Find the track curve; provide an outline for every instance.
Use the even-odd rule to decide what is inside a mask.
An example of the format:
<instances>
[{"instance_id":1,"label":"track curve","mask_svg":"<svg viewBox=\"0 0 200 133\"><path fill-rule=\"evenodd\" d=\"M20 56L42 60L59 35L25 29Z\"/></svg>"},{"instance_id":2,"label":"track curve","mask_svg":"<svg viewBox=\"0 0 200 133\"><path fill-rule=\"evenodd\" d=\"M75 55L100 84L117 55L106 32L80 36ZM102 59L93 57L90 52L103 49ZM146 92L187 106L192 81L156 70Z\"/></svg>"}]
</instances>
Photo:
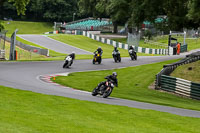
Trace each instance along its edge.
<instances>
[{"instance_id":1,"label":"track curve","mask_svg":"<svg viewBox=\"0 0 200 133\"><path fill-rule=\"evenodd\" d=\"M200 118L200 111L189 110L185 109L170 107L152 104L122 99L116 98L111 98L105 99L98 97L93 97L90 93L73 89L68 87L61 86L53 83L45 82L43 81L48 81L48 79L44 79L49 76L54 75L72 72L99 70L119 68L133 66L135 66L157 62L185 57L185 54L178 56L140 56L137 61L131 61L130 58L123 58L121 63L114 63L113 59L103 59L102 65L92 65L91 60L76 60L73 65L71 69L63 69L62 67L63 61L56 61L34 62L0 62L0 85L31 91L44 94L61 96L78 99L83 100L91 101L108 104L125 106L143 109L148 109L175 114L183 116L196 117Z\"/></svg>"},{"instance_id":2,"label":"track curve","mask_svg":"<svg viewBox=\"0 0 200 133\"><path fill-rule=\"evenodd\" d=\"M60 53L69 54L73 51L77 54L92 54L94 53L84 50L83 50L79 48L66 44L56 40L50 38L44 35L16 35L23 39L34 43L44 47L48 49L50 49Z\"/></svg>"}]
</instances>

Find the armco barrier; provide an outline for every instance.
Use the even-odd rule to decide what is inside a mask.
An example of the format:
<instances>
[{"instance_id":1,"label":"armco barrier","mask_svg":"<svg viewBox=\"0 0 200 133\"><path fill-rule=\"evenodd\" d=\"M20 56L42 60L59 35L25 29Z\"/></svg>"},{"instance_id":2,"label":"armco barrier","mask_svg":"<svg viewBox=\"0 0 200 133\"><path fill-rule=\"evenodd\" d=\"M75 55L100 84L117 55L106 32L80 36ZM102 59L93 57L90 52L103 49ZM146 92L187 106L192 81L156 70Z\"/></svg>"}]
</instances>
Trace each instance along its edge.
<instances>
[{"instance_id":1,"label":"armco barrier","mask_svg":"<svg viewBox=\"0 0 200 133\"><path fill-rule=\"evenodd\" d=\"M21 48L28 51L36 53L42 55L49 56L49 50L47 49L43 49L36 47L25 44L22 43L16 40L16 45ZM6 37L6 41L10 42L10 38Z\"/></svg>"},{"instance_id":2,"label":"armco barrier","mask_svg":"<svg viewBox=\"0 0 200 133\"><path fill-rule=\"evenodd\" d=\"M177 94L189 97L200 100L200 84L198 83L194 83L190 81L178 78L168 76L178 67L178 66L194 62L200 60L200 51L199 51L186 56L187 57L175 63L167 65L164 65L162 70L161 71L161 72L156 75L156 85L155 89L160 89L166 91L172 92Z\"/></svg>"},{"instance_id":3,"label":"armco barrier","mask_svg":"<svg viewBox=\"0 0 200 133\"><path fill-rule=\"evenodd\" d=\"M165 91L172 92L176 94L183 95L181 96L189 97L191 98L200 100L200 85L199 83L195 83L190 81L179 78L172 77L170 76L162 75L161 78L161 89Z\"/></svg>"},{"instance_id":4,"label":"armco barrier","mask_svg":"<svg viewBox=\"0 0 200 133\"><path fill-rule=\"evenodd\" d=\"M5 50L0 50L0 60L5 60Z\"/></svg>"},{"instance_id":5,"label":"armco barrier","mask_svg":"<svg viewBox=\"0 0 200 133\"><path fill-rule=\"evenodd\" d=\"M116 46L123 49L128 49L129 47L129 45L127 44L122 43L114 41L109 39L103 38L93 34L88 33L90 32L83 31L83 36L85 36L97 41L104 43L109 45ZM135 50L140 53L153 54L161 54L165 55L168 54L168 49L153 49L149 48L135 47Z\"/></svg>"}]
</instances>

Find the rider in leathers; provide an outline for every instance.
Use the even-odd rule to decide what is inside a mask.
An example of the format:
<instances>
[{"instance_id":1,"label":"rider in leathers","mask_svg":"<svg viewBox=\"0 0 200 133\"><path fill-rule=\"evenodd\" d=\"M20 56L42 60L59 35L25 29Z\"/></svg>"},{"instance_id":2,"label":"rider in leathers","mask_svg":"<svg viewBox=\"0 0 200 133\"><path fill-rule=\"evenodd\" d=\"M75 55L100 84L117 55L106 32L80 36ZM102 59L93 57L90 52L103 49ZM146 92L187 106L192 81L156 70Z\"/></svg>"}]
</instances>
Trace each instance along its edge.
<instances>
[{"instance_id":1,"label":"rider in leathers","mask_svg":"<svg viewBox=\"0 0 200 133\"><path fill-rule=\"evenodd\" d=\"M70 67L73 63L74 58L75 60L75 52L72 52L72 53L67 56L69 56L73 59L72 60L70 64Z\"/></svg>"},{"instance_id":2,"label":"rider in leathers","mask_svg":"<svg viewBox=\"0 0 200 133\"><path fill-rule=\"evenodd\" d=\"M118 87L118 83L117 74L116 72L113 72L112 75L109 75L104 78L108 80L107 81L111 81L116 87ZM104 82L99 83L97 87L97 89L100 89L100 86L105 84L106 82L106 81L102 81Z\"/></svg>"},{"instance_id":3,"label":"rider in leathers","mask_svg":"<svg viewBox=\"0 0 200 133\"><path fill-rule=\"evenodd\" d=\"M112 54L114 59L114 54L113 54L115 51L118 55L119 53L119 49L118 51L117 47L114 47L114 49Z\"/></svg>"},{"instance_id":4,"label":"rider in leathers","mask_svg":"<svg viewBox=\"0 0 200 133\"><path fill-rule=\"evenodd\" d=\"M102 55L103 51L101 48L101 46L98 47L98 48L94 53L98 52L98 54Z\"/></svg>"}]
</instances>

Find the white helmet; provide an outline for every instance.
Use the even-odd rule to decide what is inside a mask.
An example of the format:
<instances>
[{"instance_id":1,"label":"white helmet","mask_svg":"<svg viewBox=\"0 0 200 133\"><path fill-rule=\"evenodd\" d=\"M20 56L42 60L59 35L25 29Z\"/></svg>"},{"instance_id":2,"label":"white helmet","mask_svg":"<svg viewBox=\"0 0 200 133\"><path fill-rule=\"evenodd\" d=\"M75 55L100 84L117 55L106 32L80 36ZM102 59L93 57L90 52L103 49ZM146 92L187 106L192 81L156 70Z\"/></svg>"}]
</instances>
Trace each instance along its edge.
<instances>
[{"instance_id":1,"label":"white helmet","mask_svg":"<svg viewBox=\"0 0 200 133\"><path fill-rule=\"evenodd\" d=\"M75 54L75 51L72 51L72 54Z\"/></svg>"},{"instance_id":2,"label":"white helmet","mask_svg":"<svg viewBox=\"0 0 200 133\"><path fill-rule=\"evenodd\" d=\"M117 72L113 72L112 74L113 76L117 76Z\"/></svg>"}]
</instances>

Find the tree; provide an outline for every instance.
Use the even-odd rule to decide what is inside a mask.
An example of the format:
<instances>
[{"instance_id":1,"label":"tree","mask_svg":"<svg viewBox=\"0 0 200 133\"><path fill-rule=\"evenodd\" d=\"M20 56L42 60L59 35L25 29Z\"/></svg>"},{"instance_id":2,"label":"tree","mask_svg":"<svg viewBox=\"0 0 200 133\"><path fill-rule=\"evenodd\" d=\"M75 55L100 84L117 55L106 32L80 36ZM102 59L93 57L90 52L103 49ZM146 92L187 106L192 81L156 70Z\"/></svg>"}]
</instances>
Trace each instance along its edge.
<instances>
[{"instance_id":1,"label":"tree","mask_svg":"<svg viewBox=\"0 0 200 133\"><path fill-rule=\"evenodd\" d=\"M20 14L24 15L25 14L26 6L29 2L29 0L8 0L8 2L14 3L12 4L16 7L17 11L17 14L20 15ZM3 3L7 0L0 0L0 7L2 7ZM4 30L4 27L2 23L0 21L0 32L3 28Z\"/></svg>"},{"instance_id":2,"label":"tree","mask_svg":"<svg viewBox=\"0 0 200 133\"><path fill-rule=\"evenodd\" d=\"M188 6L189 10L187 15L188 19L194 23L194 28L198 28L200 25L200 7L199 9L200 5L200 1L198 0L189 0Z\"/></svg>"},{"instance_id":3,"label":"tree","mask_svg":"<svg viewBox=\"0 0 200 133\"><path fill-rule=\"evenodd\" d=\"M12 4L16 7L17 11L17 14L20 15L20 14L25 15L26 6L29 2L31 0L7 0L12 3L14 3Z\"/></svg>"},{"instance_id":4,"label":"tree","mask_svg":"<svg viewBox=\"0 0 200 133\"><path fill-rule=\"evenodd\" d=\"M79 10L82 16L83 15L87 15L92 16L95 18L110 17L114 26L114 33L117 33L117 28L119 24L125 24L128 18L128 10L129 6L128 1L130 0L80 0L78 4L79 6Z\"/></svg>"},{"instance_id":5,"label":"tree","mask_svg":"<svg viewBox=\"0 0 200 133\"><path fill-rule=\"evenodd\" d=\"M108 5L107 8L107 12L109 15L112 21L114 28L114 33L117 33L118 29L119 28L117 28L119 24L125 24L127 21L129 17L129 0L110 0Z\"/></svg>"},{"instance_id":6,"label":"tree","mask_svg":"<svg viewBox=\"0 0 200 133\"><path fill-rule=\"evenodd\" d=\"M43 18L46 19L50 21L68 21L72 20L73 14L74 13L76 13L77 9L77 1L75 0L46 0L44 3L44 7L42 7L46 10L45 11L43 15Z\"/></svg>"},{"instance_id":7,"label":"tree","mask_svg":"<svg viewBox=\"0 0 200 133\"><path fill-rule=\"evenodd\" d=\"M100 0L79 0L78 4L80 15L92 16L96 18L100 16L97 15L99 14L97 10L96 11L96 6Z\"/></svg>"},{"instance_id":8,"label":"tree","mask_svg":"<svg viewBox=\"0 0 200 133\"><path fill-rule=\"evenodd\" d=\"M73 17L73 13L76 13L77 11L77 0L42 0L30 0L30 4L28 5L27 12L27 17L29 17L29 19L39 20L46 21L71 21Z\"/></svg>"}]
</instances>

